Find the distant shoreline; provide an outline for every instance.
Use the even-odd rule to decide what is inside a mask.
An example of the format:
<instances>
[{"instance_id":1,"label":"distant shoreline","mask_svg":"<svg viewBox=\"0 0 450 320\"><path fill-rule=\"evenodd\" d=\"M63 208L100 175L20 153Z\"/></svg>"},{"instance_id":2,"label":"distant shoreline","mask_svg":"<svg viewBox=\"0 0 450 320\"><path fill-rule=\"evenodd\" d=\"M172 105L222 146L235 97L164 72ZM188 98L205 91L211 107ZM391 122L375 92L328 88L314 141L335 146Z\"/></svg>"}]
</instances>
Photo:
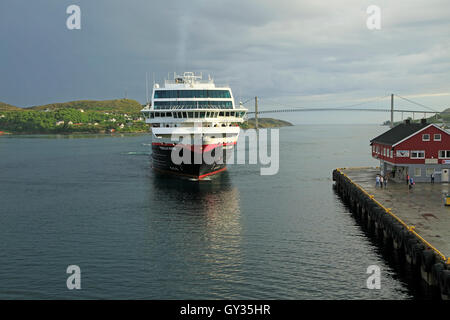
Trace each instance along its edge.
<instances>
[{"instance_id":1,"label":"distant shoreline","mask_svg":"<svg viewBox=\"0 0 450 320\"><path fill-rule=\"evenodd\" d=\"M36 106L25 108L21 108L0 102L0 136L5 135L76 135L96 134L100 135L129 134L144 134L150 132L150 126L146 123L141 111L143 107L139 102L131 99L117 99L113 100L82 100ZM275 128L293 126L290 122L272 118L258 118L258 128ZM255 128L255 119L253 118L239 125L243 130Z\"/></svg>"},{"instance_id":2,"label":"distant shoreline","mask_svg":"<svg viewBox=\"0 0 450 320\"><path fill-rule=\"evenodd\" d=\"M90 131L82 132L63 132L65 131L57 132L37 132L15 131L0 131L0 136L25 135L112 135L110 136L119 135L147 134L151 133L150 127L148 130L144 130L128 131L124 132L120 131L109 132L105 131L99 132L88 132ZM271 118L259 118L258 121L258 128L276 128L292 126L294 125L287 121ZM242 130L255 129L255 121L253 117L239 126Z\"/></svg>"},{"instance_id":3,"label":"distant shoreline","mask_svg":"<svg viewBox=\"0 0 450 320\"><path fill-rule=\"evenodd\" d=\"M258 118L258 128L278 128L282 127L293 126L293 124L287 121L282 120L273 118ZM239 126L243 129L254 129L255 127L255 120L256 119L252 118L245 122L243 123Z\"/></svg>"},{"instance_id":4,"label":"distant shoreline","mask_svg":"<svg viewBox=\"0 0 450 320\"><path fill-rule=\"evenodd\" d=\"M60 135L66 136L73 135L81 135L79 136L88 135L106 135L104 136L111 135L111 136L118 135L129 135L144 134L148 134L152 132L150 131L139 131L131 132L133 131L128 131L126 132L56 132L4 132L0 133L0 137L5 136L10 136L43 135L51 135L55 136Z\"/></svg>"}]
</instances>

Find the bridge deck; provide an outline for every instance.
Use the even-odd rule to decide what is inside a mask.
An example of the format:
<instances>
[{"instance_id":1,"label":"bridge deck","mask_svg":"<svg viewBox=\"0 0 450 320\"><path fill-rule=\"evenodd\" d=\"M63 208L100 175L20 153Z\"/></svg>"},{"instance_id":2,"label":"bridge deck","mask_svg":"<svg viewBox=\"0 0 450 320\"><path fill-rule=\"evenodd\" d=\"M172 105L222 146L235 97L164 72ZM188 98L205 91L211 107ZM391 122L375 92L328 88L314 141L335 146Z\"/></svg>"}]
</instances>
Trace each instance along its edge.
<instances>
[{"instance_id":1,"label":"bridge deck","mask_svg":"<svg viewBox=\"0 0 450 320\"><path fill-rule=\"evenodd\" d=\"M280 109L264 110L258 110L258 114L271 113L297 112L306 112L329 111L355 111L378 112L384 112L405 113L415 113L427 115L428 114L435 114L440 112L435 111L419 110L393 109L395 110L387 109L363 108L278 108ZM248 111L247 114L254 114L256 111Z\"/></svg>"}]
</instances>

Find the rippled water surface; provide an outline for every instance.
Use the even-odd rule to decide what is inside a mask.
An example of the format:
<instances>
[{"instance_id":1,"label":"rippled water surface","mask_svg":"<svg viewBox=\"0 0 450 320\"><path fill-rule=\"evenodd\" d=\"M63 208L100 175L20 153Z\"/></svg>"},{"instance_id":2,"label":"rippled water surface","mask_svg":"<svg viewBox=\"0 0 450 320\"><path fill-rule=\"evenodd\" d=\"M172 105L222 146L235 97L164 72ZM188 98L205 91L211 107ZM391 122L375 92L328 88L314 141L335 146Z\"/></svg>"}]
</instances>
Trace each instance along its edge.
<instances>
[{"instance_id":1,"label":"rippled water surface","mask_svg":"<svg viewBox=\"0 0 450 320\"><path fill-rule=\"evenodd\" d=\"M230 165L229 170L206 181L197 182L156 176L150 168L150 136L22 136L0 137L0 299L98 298L153 299L407 299L412 297L407 287L386 263L375 246L365 235L332 189L331 172L335 167L377 165L370 157L369 140L386 129L379 126L298 126L280 129L280 170L276 176L261 176L259 165ZM69 291L66 286L66 267L73 264L80 266L82 275L82 289ZM379 265L382 271L381 290L366 289L367 267L374 264Z\"/></svg>"}]
</instances>

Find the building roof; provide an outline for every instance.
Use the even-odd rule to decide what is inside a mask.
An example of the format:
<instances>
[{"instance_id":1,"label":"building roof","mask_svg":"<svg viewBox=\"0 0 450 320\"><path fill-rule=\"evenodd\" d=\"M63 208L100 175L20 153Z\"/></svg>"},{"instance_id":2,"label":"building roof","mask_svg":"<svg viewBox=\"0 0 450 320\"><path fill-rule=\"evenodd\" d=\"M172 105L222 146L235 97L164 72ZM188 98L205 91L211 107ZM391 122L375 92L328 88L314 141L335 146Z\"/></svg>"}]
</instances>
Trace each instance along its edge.
<instances>
[{"instance_id":1,"label":"building roof","mask_svg":"<svg viewBox=\"0 0 450 320\"><path fill-rule=\"evenodd\" d=\"M376 137L369 142L373 143L374 142L383 144L392 145L408 137L430 125L426 123L401 123L388 131Z\"/></svg>"}]
</instances>

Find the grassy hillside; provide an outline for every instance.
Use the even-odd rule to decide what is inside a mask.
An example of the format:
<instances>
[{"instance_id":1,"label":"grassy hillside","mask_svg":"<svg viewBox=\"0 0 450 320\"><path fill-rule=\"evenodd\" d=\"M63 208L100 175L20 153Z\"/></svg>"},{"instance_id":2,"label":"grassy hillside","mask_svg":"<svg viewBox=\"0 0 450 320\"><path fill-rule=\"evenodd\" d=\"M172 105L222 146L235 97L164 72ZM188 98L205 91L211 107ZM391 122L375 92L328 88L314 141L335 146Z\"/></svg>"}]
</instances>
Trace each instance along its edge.
<instances>
[{"instance_id":1,"label":"grassy hillside","mask_svg":"<svg viewBox=\"0 0 450 320\"><path fill-rule=\"evenodd\" d=\"M258 127L261 128L272 128L277 127L292 126L292 124L286 121L281 120L272 118L258 118ZM255 128L255 120L256 119L252 118L248 120L248 122L242 124L240 127L244 129Z\"/></svg>"},{"instance_id":2,"label":"grassy hillside","mask_svg":"<svg viewBox=\"0 0 450 320\"><path fill-rule=\"evenodd\" d=\"M82 100L60 103L55 103L44 105L30 107L25 110L33 110L40 111L49 110L53 111L63 109L82 109L85 111L115 112L120 113L139 113L142 108L141 104L135 100L129 99L117 99L113 100Z\"/></svg>"},{"instance_id":3,"label":"grassy hillside","mask_svg":"<svg viewBox=\"0 0 450 320\"><path fill-rule=\"evenodd\" d=\"M20 111L23 109L6 103L0 102L0 111Z\"/></svg>"},{"instance_id":4,"label":"grassy hillside","mask_svg":"<svg viewBox=\"0 0 450 320\"><path fill-rule=\"evenodd\" d=\"M148 132L148 125L144 122L140 111L142 107L137 101L129 99L118 99L116 100L105 100L101 101L91 100L84 100L50 104L25 108L19 108L5 104L0 104L0 131L12 133L66 133L87 132L91 133L114 132Z\"/></svg>"},{"instance_id":5,"label":"grassy hillside","mask_svg":"<svg viewBox=\"0 0 450 320\"><path fill-rule=\"evenodd\" d=\"M440 113L440 118L444 120L447 124L450 123L450 108L447 109Z\"/></svg>"}]
</instances>

